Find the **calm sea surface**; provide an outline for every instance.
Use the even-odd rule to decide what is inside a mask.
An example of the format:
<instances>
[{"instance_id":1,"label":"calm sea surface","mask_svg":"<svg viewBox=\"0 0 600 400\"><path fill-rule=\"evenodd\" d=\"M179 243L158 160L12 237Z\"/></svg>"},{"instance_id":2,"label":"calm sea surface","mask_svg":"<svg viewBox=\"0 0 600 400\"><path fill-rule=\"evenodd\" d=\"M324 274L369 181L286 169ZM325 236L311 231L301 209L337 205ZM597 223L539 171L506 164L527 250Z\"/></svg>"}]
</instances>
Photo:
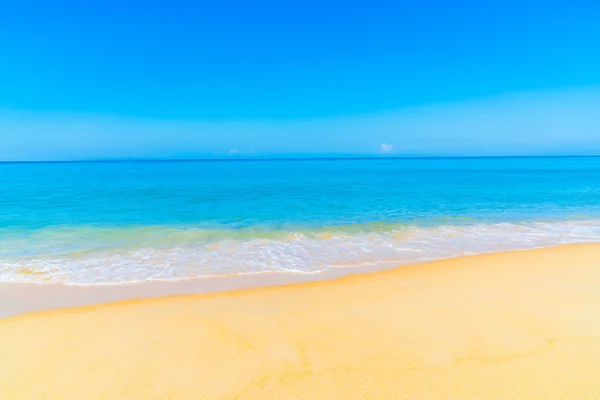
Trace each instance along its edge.
<instances>
[{"instance_id":1,"label":"calm sea surface","mask_svg":"<svg viewBox=\"0 0 600 400\"><path fill-rule=\"evenodd\" d=\"M329 269L389 263L398 264L490 251L532 248L567 243L600 241L600 157L498 158L242 161L44 163L0 163L0 281L21 282L60 282L76 284L104 283L267 272L318 273Z\"/></svg>"}]
</instances>

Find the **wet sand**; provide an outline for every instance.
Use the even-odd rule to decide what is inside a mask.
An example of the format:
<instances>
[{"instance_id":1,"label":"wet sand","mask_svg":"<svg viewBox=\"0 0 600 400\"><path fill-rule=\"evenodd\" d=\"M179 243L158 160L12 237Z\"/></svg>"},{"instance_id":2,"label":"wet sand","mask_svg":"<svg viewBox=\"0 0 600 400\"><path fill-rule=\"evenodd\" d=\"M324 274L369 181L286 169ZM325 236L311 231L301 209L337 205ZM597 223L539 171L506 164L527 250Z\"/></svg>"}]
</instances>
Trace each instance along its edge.
<instances>
[{"instance_id":1,"label":"wet sand","mask_svg":"<svg viewBox=\"0 0 600 400\"><path fill-rule=\"evenodd\" d=\"M600 244L591 244L482 255L434 262L323 281L204 294L122 301L101 305L28 313L0 320L0 399L405 399L600 399ZM28 297L21 286L21 296Z\"/></svg>"},{"instance_id":2,"label":"wet sand","mask_svg":"<svg viewBox=\"0 0 600 400\"><path fill-rule=\"evenodd\" d=\"M309 274L271 273L185 279L168 281L151 281L114 284L68 285L57 283L0 283L0 319L29 312L94 305L125 300L164 297L180 295L213 293L263 287L287 285L298 283L328 280L354 274L366 273L393 268L394 264L381 264L379 265L343 268L334 268L321 273Z\"/></svg>"}]
</instances>

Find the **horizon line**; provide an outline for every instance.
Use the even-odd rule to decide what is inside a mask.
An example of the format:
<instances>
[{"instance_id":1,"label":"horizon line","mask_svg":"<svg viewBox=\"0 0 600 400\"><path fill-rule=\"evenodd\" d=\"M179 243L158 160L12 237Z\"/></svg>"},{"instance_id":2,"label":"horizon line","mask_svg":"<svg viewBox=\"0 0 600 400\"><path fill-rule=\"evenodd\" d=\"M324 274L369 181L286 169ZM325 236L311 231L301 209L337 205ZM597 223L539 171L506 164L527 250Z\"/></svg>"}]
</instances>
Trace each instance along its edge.
<instances>
[{"instance_id":1,"label":"horizon line","mask_svg":"<svg viewBox=\"0 0 600 400\"><path fill-rule=\"evenodd\" d=\"M30 160L4 161L0 160L0 164L33 164L56 163L140 163L163 162L257 162L280 161L335 161L352 160L356 161L365 160L421 160L444 159L474 159L497 158L595 158L600 157L600 154L580 155L567 155L501 155L479 156L359 156L317 157L262 157L230 158L188 158L184 159L140 158L101 159L83 160Z\"/></svg>"}]
</instances>

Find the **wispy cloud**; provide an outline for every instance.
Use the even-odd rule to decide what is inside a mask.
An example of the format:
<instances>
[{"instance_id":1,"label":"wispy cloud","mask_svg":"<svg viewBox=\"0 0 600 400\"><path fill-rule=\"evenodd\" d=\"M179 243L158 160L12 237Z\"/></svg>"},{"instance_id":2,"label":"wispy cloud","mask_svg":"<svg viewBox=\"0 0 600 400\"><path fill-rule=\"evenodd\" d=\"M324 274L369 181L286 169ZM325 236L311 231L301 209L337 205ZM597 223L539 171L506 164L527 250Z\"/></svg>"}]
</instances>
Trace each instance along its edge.
<instances>
[{"instance_id":1,"label":"wispy cloud","mask_svg":"<svg viewBox=\"0 0 600 400\"><path fill-rule=\"evenodd\" d=\"M359 154L389 153L394 149L389 143L402 143L402 155L488 155L521 154L600 154L600 87L584 89L515 94L451 104L433 105L385 113L314 120L213 122L205 121L172 121L61 113L42 113L8 110L0 111L0 160L98 159L132 157L136 158L176 158L217 157L246 154L242 149L251 149L260 155Z\"/></svg>"},{"instance_id":2,"label":"wispy cloud","mask_svg":"<svg viewBox=\"0 0 600 400\"><path fill-rule=\"evenodd\" d=\"M387 154L391 153L393 149L393 145L385 143L381 143L380 145L380 149L379 153L382 154Z\"/></svg>"}]
</instances>

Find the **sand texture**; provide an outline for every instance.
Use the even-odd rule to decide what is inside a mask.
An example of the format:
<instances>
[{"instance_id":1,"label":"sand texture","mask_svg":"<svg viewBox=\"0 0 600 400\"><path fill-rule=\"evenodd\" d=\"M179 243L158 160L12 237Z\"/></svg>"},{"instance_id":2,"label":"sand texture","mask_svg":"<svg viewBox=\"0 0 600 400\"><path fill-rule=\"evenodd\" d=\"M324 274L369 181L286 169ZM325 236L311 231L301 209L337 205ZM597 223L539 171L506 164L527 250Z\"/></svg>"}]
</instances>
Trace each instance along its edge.
<instances>
[{"instance_id":1,"label":"sand texture","mask_svg":"<svg viewBox=\"0 0 600 400\"><path fill-rule=\"evenodd\" d=\"M125 301L102 305L38 312L0 319L0 399L56 399L67 400L116 399L524 399L600 399L600 245L593 244L475 256L344 277L328 281L209 294Z\"/></svg>"}]
</instances>

